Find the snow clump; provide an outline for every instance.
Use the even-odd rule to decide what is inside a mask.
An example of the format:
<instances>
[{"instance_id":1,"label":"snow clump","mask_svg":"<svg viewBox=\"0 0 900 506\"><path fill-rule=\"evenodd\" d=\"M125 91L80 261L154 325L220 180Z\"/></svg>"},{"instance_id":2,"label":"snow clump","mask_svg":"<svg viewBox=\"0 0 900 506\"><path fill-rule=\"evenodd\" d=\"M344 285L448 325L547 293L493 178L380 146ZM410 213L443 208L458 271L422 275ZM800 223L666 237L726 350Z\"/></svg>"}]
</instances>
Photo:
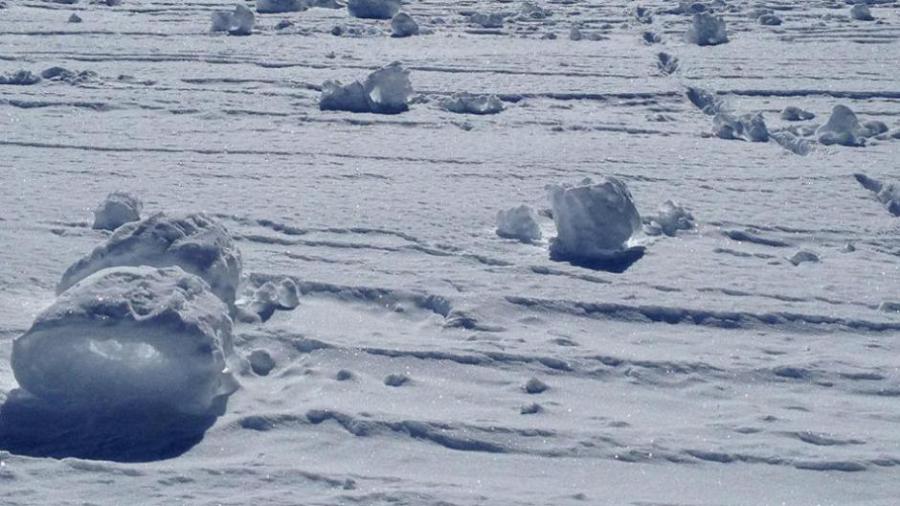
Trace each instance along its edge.
<instances>
[{"instance_id":1,"label":"snow clump","mask_svg":"<svg viewBox=\"0 0 900 506\"><path fill-rule=\"evenodd\" d=\"M865 188L875 193L878 201L882 203L891 214L895 216L900 216L900 185L892 183L886 184L857 172L854 176L859 183Z\"/></svg>"},{"instance_id":2,"label":"snow clump","mask_svg":"<svg viewBox=\"0 0 900 506\"><path fill-rule=\"evenodd\" d=\"M391 21L392 37L401 38L419 34L419 26L410 15L401 12L396 14Z\"/></svg>"},{"instance_id":3,"label":"snow clump","mask_svg":"<svg viewBox=\"0 0 900 506\"><path fill-rule=\"evenodd\" d=\"M238 386L230 371L227 363L233 355L232 324L227 308L203 280L176 267L159 269L143 266L105 269L86 278L61 295L53 305L38 315L30 330L14 341L11 361L14 374L21 387L44 401L76 409L158 406L189 414L207 413L216 399L234 392Z\"/></svg>"},{"instance_id":4,"label":"snow clump","mask_svg":"<svg viewBox=\"0 0 900 506\"><path fill-rule=\"evenodd\" d=\"M843 105L838 105L833 108L831 116L826 124L817 129L816 134L819 142L825 145L830 145L837 144L845 146L860 147L865 145L865 135L867 132L860 124L856 116L851 109Z\"/></svg>"},{"instance_id":5,"label":"snow clump","mask_svg":"<svg viewBox=\"0 0 900 506\"><path fill-rule=\"evenodd\" d=\"M357 18L370 19L379 19L386 20L390 19L400 11L400 0L349 0L347 4L348 11L350 15Z\"/></svg>"},{"instance_id":6,"label":"snow clump","mask_svg":"<svg viewBox=\"0 0 900 506\"><path fill-rule=\"evenodd\" d=\"M225 31L232 35L238 35L242 36L251 34L255 23L255 17L252 11L241 5L236 5L234 11L214 11L211 16L211 32L218 32Z\"/></svg>"},{"instance_id":7,"label":"snow clump","mask_svg":"<svg viewBox=\"0 0 900 506\"><path fill-rule=\"evenodd\" d=\"M678 230L691 230L695 225L693 216L688 210L669 199L661 205L658 210L656 216L650 216L648 225L645 229L649 235L657 235L664 234L668 236L675 236Z\"/></svg>"},{"instance_id":8,"label":"snow clump","mask_svg":"<svg viewBox=\"0 0 900 506\"><path fill-rule=\"evenodd\" d=\"M477 95L463 92L454 94L452 97L442 99L439 104L442 109L449 112L461 114L472 114L481 115L496 114L504 110L503 102L495 95Z\"/></svg>"},{"instance_id":9,"label":"snow clump","mask_svg":"<svg viewBox=\"0 0 900 506\"><path fill-rule=\"evenodd\" d=\"M725 112L721 112L715 115L713 128L716 136L723 139L734 140L743 140L753 142L767 142L769 139L769 134L763 117L760 113L735 116Z\"/></svg>"},{"instance_id":10,"label":"snow clump","mask_svg":"<svg viewBox=\"0 0 900 506\"><path fill-rule=\"evenodd\" d=\"M118 228L123 224L140 220L140 214L143 207L142 201L138 198L128 193L122 192L115 192L108 195L104 201L94 210L94 218L93 229L110 230L114 230Z\"/></svg>"},{"instance_id":11,"label":"snow clump","mask_svg":"<svg viewBox=\"0 0 900 506\"><path fill-rule=\"evenodd\" d=\"M717 17L705 12L700 13L694 14L691 26L685 34L686 40L690 43L696 44L702 46L709 46L721 44L728 42L725 19Z\"/></svg>"},{"instance_id":12,"label":"snow clump","mask_svg":"<svg viewBox=\"0 0 900 506\"><path fill-rule=\"evenodd\" d=\"M497 227L496 232L498 236L506 238L515 239L525 243L532 243L540 241L542 234L537 218L536 212L529 206L524 205L506 210L502 210L497 213Z\"/></svg>"},{"instance_id":13,"label":"snow clump","mask_svg":"<svg viewBox=\"0 0 900 506\"><path fill-rule=\"evenodd\" d=\"M256 5L256 9L258 13L275 13L296 12L306 10L306 3L302 0L257 0Z\"/></svg>"},{"instance_id":14,"label":"snow clump","mask_svg":"<svg viewBox=\"0 0 900 506\"><path fill-rule=\"evenodd\" d=\"M327 81L323 84L322 93L319 104L321 110L331 110L346 111L358 113L365 112L384 114L397 114L409 110L408 102L413 91L409 78L409 71L403 68L399 62L393 62L369 75L363 84L358 81L343 86L339 81Z\"/></svg>"}]
</instances>

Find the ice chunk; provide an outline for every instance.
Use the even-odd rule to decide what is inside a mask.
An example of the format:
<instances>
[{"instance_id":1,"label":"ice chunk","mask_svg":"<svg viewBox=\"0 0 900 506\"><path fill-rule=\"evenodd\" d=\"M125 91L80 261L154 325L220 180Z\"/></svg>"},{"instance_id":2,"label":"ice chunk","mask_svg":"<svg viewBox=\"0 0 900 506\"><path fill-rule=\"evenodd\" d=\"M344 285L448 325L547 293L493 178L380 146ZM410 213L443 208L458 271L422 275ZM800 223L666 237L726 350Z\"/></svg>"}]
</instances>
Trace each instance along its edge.
<instances>
[{"instance_id":1,"label":"ice chunk","mask_svg":"<svg viewBox=\"0 0 900 506\"><path fill-rule=\"evenodd\" d=\"M141 200L131 194L123 192L115 192L108 195L104 201L94 211L94 222L92 228L97 229L110 230L114 230L126 223L140 220L140 215L143 205Z\"/></svg>"},{"instance_id":2,"label":"ice chunk","mask_svg":"<svg viewBox=\"0 0 900 506\"><path fill-rule=\"evenodd\" d=\"M55 66L46 69L41 72L41 77L51 81L61 81L73 85L77 85L96 80L98 76L96 72L88 70L76 72L59 66Z\"/></svg>"},{"instance_id":3,"label":"ice chunk","mask_svg":"<svg viewBox=\"0 0 900 506\"><path fill-rule=\"evenodd\" d=\"M86 278L61 295L53 305L38 316L29 331L14 341L11 361L14 374L21 387L47 402L77 408L154 405L186 413L201 414L210 409L215 399L235 391L237 384L228 368L227 360L233 356L232 325L226 305L209 291L209 287L203 280L176 267L159 269L143 266L105 269Z\"/></svg>"},{"instance_id":4,"label":"ice chunk","mask_svg":"<svg viewBox=\"0 0 900 506\"><path fill-rule=\"evenodd\" d=\"M250 35L254 26L255 21L255 17L252 11L242 5L236 5L234 11L214 11L211 16L211 32L227 31L230 35Z\"/></svg>"},{"instance_id":5,"label":"ice chunk","mask_svg":"<svg viewBox=\"0 0 900 506\"><path fill-rule=\"evenodd\" d=\"M687 41L702 46L708 46L722 44L728 42L725 19L714 16L706 12L702 12L693 15L692 24L685 35Z\"/></svg>"},{"instance_id":6,"label":"ice chunk","mask_svg":"<svg viewBox=\"0 0 900 506\"><path fill-rule=\"evenodd\" d=\"M733 140L743 140L753 142L767 142L769 139L769 134L764 119L760 113L754 114L747 114L740 116L734 116L725 112L719 112L714 118L714 132L719 138Z\"/></svg>"},{"instance_id":7,"label":"ice chunk","mask_svg":"<svg viewBox=\"0 0 900 506\"><path fill-rule=\"evenodd\" d=\"M170 216L163 213L159 213L141 221L128 223L118 228L108 240L68 268L57 287L58 294L63 292L79 281L100 270L115 266L137 266L144 265L157 267L177 266L205 280L210 285L212 292L224 301L229 307L233 307L242 267L240 254L226 229L220 224L202 213Z\"/></svg>"},{"instance_id":8,"label":"ice chunk","mask_svg":"<svg viewBox=\"0 0 900 506\"><path fill-rule=\"evenodd\" d=\"M391 19L392 36L398 38L408 37L419 33L419 26L412 17L405 13L400 12Z\"/></svg>"},{"instance_id":9,"label":"ice chunk","mask_svg":"<svg viewBox=\"0 0 900 506\"><path fill-rule=\"evenodd\" d=\"M614 261L629 253L626 244L641 226L641 219L629 191L624 183L613 177L608 177L595 184L591 179L586 179L576 186L562 185L549 187L549 196L558 235L551 241L550 250L552 259L573 261L577 263L590 264L596 262Z\"/></svg>"},{"instance_id":10,"label":"ice chunk","mask_svg":"<svg viewBox=\"0 0 900 506\"><path fill-rule=\"evenodd\" d=\"M837 144L846 146L859 147L865 145L864 130L853 111L843 105L838 105L833 108L831 116L826 124L817 129L816 135L820 143L827 145Z\"/></svg>"},{"instance_id":11,"label":"ice chunk","mask_svg":"<svg viewBox=\"0 0 900 506\"><path fill-rule=\"evenodd\" d=\"M408 101L413 92L409 77L409 71L403 68L399 62L393 62L369 75L364 83L356 82L344 86L339 81L328 81L324 83L319 105L321 110L337 110L353 112L369 112L383 114L397 114L408 110Z\"/></svg>"},{"instance_id":12,"label":"ice chunk","mask_svg":"<svg viewBox=\"0 0 900 506\"><path fill-rule=\"evenodd\" d=\"M449 112L463 114L475 114L480 115L495 114L505 110L502 101L495 95L476 95L464 92L455 94L451 97L440 100L440 107Z\"/></svg>"},{"instance_id":13,"label":"ice chunk","mask_svg":"<svg viewBox=\"0 0 900 506\"><path fill-rule=\"evenodd\" d=\"M809 120L815 118L815 114L812 113L799 108L795 106L788 106L784 108L781 114L781 119L788 121L802 121Z\"/></svg>"},{"instance_id":14,"label":"ice chunk","mask_svg":"<svg viewBox=\"0 0 900 506\"><path fill-rule=\"evenodd\" d=\"M892 183L886 184L857 172L854 176L859 183L865 188L875 193L878 201L882 203L891 214L895 216L900 216L900 185Z\"/></svg>"},{"instance_id":15,"label":"ice chunk","mask_svg":"<svg viewBox=\"0 0 900 506\"><path fill-rule=\"evenodd\" d=\"M669 199L660 206L655 216L650 217L649 221L648 232L652 235L664 234L668 236L675 236L678 230L691 230L694 226L694 219L692 215L688 210Z\"/></svg>"},{"instance_id":16,"label":"ice chunk","mask_svg":"<svg viewBox=\"0 0 900 506\"><path fill-rule=\"evenodd\" d=\"M497 227L496 231L497 235L501 237L515 239L527 243L531 243L539 241L542 235L537 219L537 215L533 208L526 205L522 205L508 210L502 210L497 213Z\"/></svg>"},{"instance_id":17,"label":"ice chunk","mask_svg":"<svg viewBox=\"0 0 900 506\"><path fill-rule=\"evenodd\" d=\"M853 6L850 11L850 14L853 19L863 21L873 21L874 19L868 6L862 3Z\"/></svg>"},{"instance_id":18,"label":"ice chunk","mask_svg":"<svg viewBox=\"0 0 900 506\"><path fill-rule=\"evenodd\" d=\"M392 18L400 9L400 0L349 0L347 4L348 11L350 15L357 18L372 19L380 19L387 20Z\"/></svg>"},{"instance_id":19,"label":"ice chunk","mask_svg":"<svg viewBox=\"0 0 900 506\"><path fill-rule=\"evenodd\" d=\"M306 2L303 0L257 0L256 5L256 11L259 13L275 13L296 12L306 10Z\"/></svg>"}]
</instances>

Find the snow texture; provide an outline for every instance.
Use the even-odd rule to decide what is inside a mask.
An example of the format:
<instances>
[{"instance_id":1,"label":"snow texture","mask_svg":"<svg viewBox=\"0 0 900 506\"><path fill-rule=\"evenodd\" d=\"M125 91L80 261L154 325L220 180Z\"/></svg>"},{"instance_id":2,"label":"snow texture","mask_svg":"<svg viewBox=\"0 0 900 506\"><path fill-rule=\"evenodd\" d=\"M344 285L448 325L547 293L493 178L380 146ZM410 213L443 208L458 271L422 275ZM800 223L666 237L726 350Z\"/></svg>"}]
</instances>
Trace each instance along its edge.
<instances>
[{"instance_id":1,"label":"snow texture","mask_svg":"<svg viewBox=\"0 0 900 506\"><path fill-rule=\"evenodd\" d=\"M118 228L108 240L68 268L57 286L57 295L65 291L81 280L102 269L117 266L178 266L190 273L198 276L208 283L213 293L223 300L229 307L233 307L242 269L241 256L227 230L219 223L203 213L168 215L164 213L158 213L141 221L128 223Z\"/></svg>"},{"instance_id":2,"label":"snow texture","mask_svg":"<svg viewBox=\"0 0 900 506\"><path fill-rule=\"evenodd\" d=\"M140 220L140 216L143 206L142 200L128 193L122 192L115 192L108 195L94 211L94 220L92 228L106 230L114 230L118 228L123 224Z\"/></svg>"},{"instance_id":3,"label":"snow texture","mask_svg":"<svg viewBox=\"0 0 900 506\"><path fill-rule=\"evenodd\" d=\"M499 211L497 215L497 227L496 231L497 235L501 237L515 239L525 243L532 243L540 241L542 237L542 233L538 221L537 215L532 207L525 205L505 210Z\"/></svg>"},{"instance_id":4,"label":"snow texture","mask_svg":"<svg viewBox=\"0 0 900 506\"><path fill-rule=\"evenodd\" d=\"M408 104L413 91L409 78L409 71L403 68L399 62L393 62L369 75L363 83L356 81L348 85L343 85L338 81L326 81L322 87L322 95L319 102L320 110L326 110L347 111L357 113L368 112L380 114L398 114L409 110Z\"/></svg>"},{"instance_id":5,"label":"snow texture","mask_svg":"<svg viewBox=\"0 0 900 506\"><path fill-rule=\"evenodd\" d=\"M228 369L226 358L233 353L232 326L226 305L211 292L204 281L176 267L160 269L149 267L118 267L100 271L86 278L61 295L53 305L38 315L29 331L15 340L12 355L12 367L19 384L29 392L51 403L84 410L139 405L165 406L179 412L201 414L211 409L215 399L235 391L237 384Z\"/></svg>"}]
</instances>

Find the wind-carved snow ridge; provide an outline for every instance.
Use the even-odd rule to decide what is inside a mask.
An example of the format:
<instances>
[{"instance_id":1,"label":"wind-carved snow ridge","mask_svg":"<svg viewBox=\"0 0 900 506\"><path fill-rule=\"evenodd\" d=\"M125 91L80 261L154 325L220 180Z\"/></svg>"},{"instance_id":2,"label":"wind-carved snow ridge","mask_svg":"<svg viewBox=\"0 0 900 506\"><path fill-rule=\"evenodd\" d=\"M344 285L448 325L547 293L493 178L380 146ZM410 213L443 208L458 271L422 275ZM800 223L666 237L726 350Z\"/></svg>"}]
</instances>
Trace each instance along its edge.
<instances>
[{"instance_id":1,"label":"wind-carved snow ridge","mask_svg":"<svg viewBox=\"0 0 900 506\"><path fill-rule=\"evenodd\" d=\"M96 272L109 267L146 265L156 267L177 266L205 280L211 286L211 291L233 309L242 266L241 256L228 232L221 224L202 213L179 215L158 213L141 221L128 223L118 228L107 241L79 260L67 269L57 287L57 294L62 293L84 278Z\"/></svg>"},{"instance_id":2,"label":"wind-carved snow ridge","mask_svg":"<svg viewBox=\"0 0 900 506\"><path fill-rule=\"evenodd\" d=\"M363 83L356 81L347 85L343 85L338 81L326 81L322 87L322 93L319 103L320 110L344 111L358 113L398 114L409 110L408 104L413 91L409 78L409 71L403 68L401 62L393 62L369 75Z\"/></svg>"},{"instance_id":3,"label":"wind-carved snow ridge","mask_svg":"<svg viewBox=\"0 0 900 506\"><path fill-rule=\"evenodd\" d=\"M623 182L613 177L608 177L596 183L588 177L577 185L555 185L547 188L558 235L550 241L550 255L553 260L566 261L575 265L614 272L622 272L643 256L645 248L641 246L629 246L628 243L641 226L641 218L634 204L631 194Z\"/></svg>"}]
</instances>

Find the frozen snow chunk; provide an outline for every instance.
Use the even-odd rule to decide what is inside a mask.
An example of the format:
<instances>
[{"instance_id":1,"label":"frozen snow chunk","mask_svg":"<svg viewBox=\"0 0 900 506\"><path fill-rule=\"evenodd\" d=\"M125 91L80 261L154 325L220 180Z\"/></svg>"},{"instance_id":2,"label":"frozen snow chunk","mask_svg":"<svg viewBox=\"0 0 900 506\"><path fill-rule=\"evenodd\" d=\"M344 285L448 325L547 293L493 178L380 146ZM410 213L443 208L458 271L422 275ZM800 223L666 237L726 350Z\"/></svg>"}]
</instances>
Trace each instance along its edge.
<instances>
[{"instance_id":1,"label":"frozen snow chunk","mask_svg":"<svg viewBox=\"0 0 900 506\"><path fill-rule=\"evenodd\" d=\"M818 255L813 252L806 250L802 250L795 253L795 254L788 258L789 262L796 266L802 263L816 263L820 261Z\"/></svg>"},{"instance_id":2,"label":"frozen snow chunk","mask_svg":"<svg viewBox=\"0 0 900 506\"><path fill-rule=\"evenodd\" d=\"M534 377L533 377L527 381L524 387L525 392L529 394L539 394L544 392L550 389L548 385L542 381Z\"/></svg>"},{"instance_id":3,"label":"frozen snow chunk","mask_svg":"<svg viewBox=\"0 0 900 506\"><path fill-rule=\"evenodd\" d=\"M594 262L614 261L623 257L627 252L626 244L641 226L641 219L629 191L624 183L614 177L608 177L597 183L588 178L577 186L561 185L549 187L549 194L553 217L557 230L557 236L550 243L551 258L572 261L588 265Z\"/></svg>"},{"instance_id":4,"label":"frozen snow chunk","mask_svg":"<svg viewBox=\"0 0 900 506\"><path fill-rule=\"evenodd\" d=\"M701 46L709 46L721 44L728 42L725 19L714 16L706 12L702 12L693 15L692 24L685 35L687 41Z\"/></svg>"},{"instance_id":5,"label":"frozen snow chunk","mask_svg":"<svg viewBox=\"0 0 900 506\"><path fill-rule=\"evenodd\" d=\"M256 5L256 11L259 13L274 13L297 12L302 11L306 9L306 4L304 0L257 0Z\"/></svg>"},{"instance_id":6,"label":"frozen snow chunk","mask_svg":"<svg viewBox=\"0 0 900 506\"><path fill-rule=\"evenodd\" d=\"M884 312L896 313L900 313L900 302L888 301L883 301L878 305L878 310Z\"/></svg>"},{"instance_id":7,"label":"frozen snow chunk","mask_svg":"<svg viewBox=\"0 0 900 506\"><path fill-rule=\"evenodd\" d=\"M540 241L542 234L537 219L537 215L533 208L526 205L522 205L508 210L502 210L497 213L497 228L496 232L498 236L506 238L515 239L525 243L531 243Z\"/></svg>"},{"instance_id":8,"label":"frozen snow chunk","mask_svg":"<svg viewBox=\"0 0 900 506\"><path fill-rule=\"evenodd\" d=\"M15 72L4 74L0 74L0 85L32 85L41 81L40 77L27 70L20 70Z\"/></svg>"},{"instance_id":9,"label":"frozen snow chunk","mask_svg":"<svg viewBox=\"0 0 900 506\"><path fill-rule=\"evenodd\" d=\"M94 211L94 222L92 228L106 230L114 230L118 228L123 224L140 220L140 215L143 205L142 201L136 197L128 193L122 192L115 192L108 195L104 201Z\"/></svg>"},{"instance_id":10,"label":"frozen snow chunk","mask_svg":"<svg viewBox=\"0 0 900 506\"><path fill-rule=\"evenodd\" d=\"M495 29L502 28L504 23L504 16L499 13L487 13L475 12L468 17L468 22L479 26L486 29Z\"/></svg>"},{"instance_id":11,"label":"frozen snow chunk","mask_svg":"<svg viewBox=\"0 0 900 506\"><path fill-rule=\"evenodd\" d=\"M356 82L344 86L339 81L328 81L324 83L319 105L321 110L336 110L354 112L369 112L383 114L396 114L407 111L409 99L413 92L409 77L409 71L403 68L399 62L394 62L369 75L364 83Z\"/></svg>"},{"instance_id":12,"label":"frozen snow chunk","mask_svg":"<svg viewBox=\"0 0 900 506\"><path fill-rule=\"evenodd\" d=\"M79 85L88 82L98 80L98 73L88 70L77 72L58 66L48 68L41 72L41 77L51 81L59 81L74 85Z\"/></svg>"},{"instance_id":13,"label":"frozen snow chunk","mask_svg":"<svg viewBox=\"0 0 900 506\"><path fill-rule=\"evenodd\" d=\"M523 2L519 10L518 18L524 20L542 20L552 16L552 12L550 9L542 7L535 3L529 2Z\"/></svg>"},{"instance_id":14,"label":"frozen snow chunk","mask_svg":"<svg viewBox=\"0 0 900 506\"><path fill-rule=\"evenodd\" d=\"M678 58L671 55L671 54L664 52L659 52L657 55L657 68L665 75L670 75L677 71L679 64Z\"/></svg>"},{"instance_id":15,"label":"frozen snow chunk","mask_svg":"<svg viewBox=\"0 0 900 506\"><path fill-rule=\"evenodd\" d=\"M764 13L758 17L758 21L761 25L768 26L778 26L782 24L782 19L773 13Z\"/></svg>"},{"instance_id":16,"label":"frozen snow chunk","mask_svg":"<svg viewBox=\"0 0 900 506\"><path fill-rule=\"evenodd\" d=\"M504 107L502 101L495 95L477 95L464 92L455 94L451 97L442 99L439 104L442 109L449 112L461 114L474 114L479 115L496 114L503 111Z\"/></svg>"},{"instance_id":17,"label":"frozen snow chunk","mask_svg":"<svg viewBox=\"0 0 900 506\"><path fill-rule=\"evenodd\" d=\"M260 376L266 376L275 368L276 364L270 353L266 350L262 349L256 349L251 352L248 358L251 369L256 374Z\"/></svg>"},{"instance_id":18,"label":"frozen snow chunk","mask_svg":"<svg viewBox=\"0 0 900 506\"><path fill-rule=\"evenodd\" d=\"M873 21L874 19L868 6L864 4L856 4L851 8L850 12L851 18L862 21Z\"/></svg>"},{"instance_id":19,"label":"frozen snow chunk","mask_svg":"<svg viewBox=\"0 0 900 506\"><path fill-rule=\"evenodd\" d=\"M695 227L695 223L692 214L686 209L669 199L660 206L655 216L650 217L649 221L649 225L646 229L650 235L655 235L664 234L668 236L675 236L678 230L689 230Z\"/></svg>"},{"instance_id":20,"label":"frozen snow chunk","mask_svg":"<svg viewBox=\"0 0 900 506\"><path fill-rule=\"evenodd\" d=\"M73 13L68 19L69 24L70 23L80 23L83 21L82 18L75 13Z\"/></svg>"},{"instance_id":21,"label":"frozen snow chunk","mask_svg":"<svg viewBox=\"0 0 900 506\"><path fill-rule=\"evenodd\" d=\"M819 142L826 145L831 145L836 144L854 147L860 147L865 145L865 138L866 131L860 124L855 114L847 107L843 105L838 105L833 108L831 116L826 124L817 129L816 134Z\"/></svg>"},{"instance_id":22,"label":"frozen snow chunk","mask_svg":"<svg viewBox=\"0 0 900 506\"><path fill-rule=\"evenodd\" d=\"M705 114L713 116L717 114L724 106L723 102L712 92L703 88L693 87L688 87L686 94L689 100L699 109Z\"/></svg>"},{"instance_id":23,"label":"frozen snow chunk","mask_svg":"<svg viewBox=\"0 0 900 506\"><path fill-rule=\"evenodd\" d=\"M815 118L815 114L812 113L795 106L786 106L781 113L781 119L788 121L804 121L809 120Z\"/></svg>"},{"instance_id":24,"label":"frozen snow chunk","mask_svg":"<svg viewBox=\"0 0 900 506\"><path fill-rule=\"evenodd\" d=\"M804 139L798 137L789 131L773 132L769 135L773 140L782 147L798 155L805 156L812 152L812 146L810 142Z\"/></svg>"},{"instance_id":25,"label":"frozen snow chunk","mask_svg":"<svg viewBox=\"0 0 900 506\"><path fill-rule=\"evenodd\" d=\"M854 176L859 183L865 188L875 193L878 201L885 205L886 209L895 216L900 216L900 185L890 183L886 184L857 172Z\"/></svg>"},{"instance_id":26,"label":"frozen snow chunk","mask_svg":"<svg viewBox=\"0 0 900 506\"><path fill-rule=\"evenodd\" d=\"M871 137L880 135L887 132L889 128L884 122L876 120L870 120L872 121L867 121L862 124L864 130L863 135L866 137Z\"/></svg>"},{"instance_id":27,"label":"frozen snow chunk","mask_svg":"<svg viewBox=\"0 0 900 506\"><path fill-rule=\"evenodd\" d=\"M719 112L714 118L714 132L719 138L733 140L743 140L753 142L767 142L769 139L769 134L763 117L760 113L754 114L747 114L740 116L734 116L725 112Z\"/></svg>"},{"instance_id":28,"label":"frozen snow chunk","mask_svg":"<svg viewBox=\"0 0 900 506\"><path fill-rule=\"evenodd\" d=\"M392 18L400 9L400 0L349 0L347 4L348 11L350 15L357 18L372 19L380 19L387 20Z\"/></svg>"},{"instance_id":29,"label":"frozen snow chunk","mask_svg":"<svg viewBox=\"0 0 900 506\"><path fill-rule=\"evenodd\" d=\"M250 35L254 26L255 18L254 13L242 5L236 5L234 11L214 11L211 16L211 31L216 32L225 31L232 35Z\"/></svg>"},{"instance_id":30,"label":"frozen snow chunk","mask_svg":"<svg viewBox=\"0 0 900 506\"><path fill-rule=\"evenodd\" d=\"M226 363L233 354L231 322L226 305L211 292L203 280L176 267L159 269L143 266L105 269L86 278L61 295L53 305L38 315L30 330L14 341L11 361L14 374L21 387L47 402L75 409L112 408L123 406L161 406L185 413L202 414L210 410L215 399L235 392L237 385Z\"/></svg>"},{"instance_id":31,"label":"frozen snow chunk","mask_svg":"<svg viewBox=\"0 0 900 506\"><path fill-rule=\"evenodd\" d=\"M419 27L412 17L405 13L400 12L394 16L391 21L392 37L399 38L407 37L419 34Z\"/></svg>"},{"instance_id":32,"label":"frozen snow chunk","mask_svg":"<svg viewBox=\"0 0 900 506\"><path fill-rule=\"evenodd\" d=\"M291 278L284 278L277 282L268 281L257 289L249 300L243 300L236 303L241 311L242 320L252 322L258 320L264 322L271 318L276 310L292 310L299 306L300 289Z\"/></svg>"},{"instance_id":33,"label":"frozen snow chunk","mask_svg":"<svg viewBox=\"0 0 900 506\"><path fill-rule=\"evenodd\" d=\"M236 289L239 283L242 265L240 254L227 230L220 224L204 214L169 215L159 213L141 221L128 223L120 227L102 244L68 268L57 287L57 294L62 293L81 280L96 272L109 267L146 265L156 267L177 266L205 280L210 285L212 292L225 302L230 308L234 305Z\"/></svg>"}]
</instances>

